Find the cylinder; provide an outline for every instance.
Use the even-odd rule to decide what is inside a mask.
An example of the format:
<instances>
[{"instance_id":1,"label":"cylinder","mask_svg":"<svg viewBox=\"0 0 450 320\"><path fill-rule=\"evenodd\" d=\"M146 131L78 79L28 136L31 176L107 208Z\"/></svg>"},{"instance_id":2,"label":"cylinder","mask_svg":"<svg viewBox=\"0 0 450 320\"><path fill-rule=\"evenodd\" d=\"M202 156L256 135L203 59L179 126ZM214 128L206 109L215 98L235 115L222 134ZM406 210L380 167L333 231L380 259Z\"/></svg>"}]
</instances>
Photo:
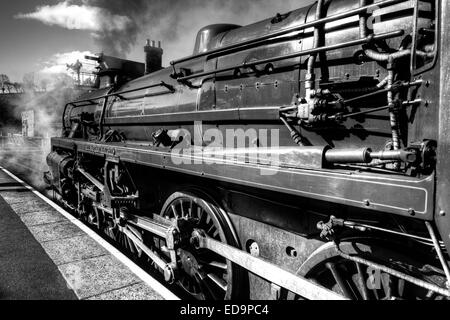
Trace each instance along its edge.
<instances>
[{"instance_id":1,"label":"cylinder","mask_svg":"<svg viewBox=\"0 0 450 320\"><path fill-rule=\"evenodd\" d=\"M50 168L51 168L53 173L55 174L56 173L61 174L65 178L68 174L69 170L73 164L74 160L73 160L72 156L63 154L62 155L57 153L58 152L51 152L47 157L47 163L49 167Z\"/></svg>"},{"instance_id":2,"label":"cylinder","mask_svg":"<svg viewBox=\"0 0 450 320\"><path fill-rule=\"evenodd\" d=\"M325 154L325 158L326 162L331 163L370 163L372 160L371 154L372 150L368 148L361 149L338 149L328 150Z\"/></svg>"},{"instance_id":3,"label":"cylinder","mask_svg":"<svg viewBox=\"0 0 450 320\"><path fill-rule=\"evenodd\" d=\"M305 147L300 147L295 149L294 151L283 154L284 153L280 154L280 160L283 164L293 166L300 166L304 168L319 169L324 168L326 163L324 155L327 153L325 152L331 148L328 146L307 146Z\"/></svg>"}]
</instances>

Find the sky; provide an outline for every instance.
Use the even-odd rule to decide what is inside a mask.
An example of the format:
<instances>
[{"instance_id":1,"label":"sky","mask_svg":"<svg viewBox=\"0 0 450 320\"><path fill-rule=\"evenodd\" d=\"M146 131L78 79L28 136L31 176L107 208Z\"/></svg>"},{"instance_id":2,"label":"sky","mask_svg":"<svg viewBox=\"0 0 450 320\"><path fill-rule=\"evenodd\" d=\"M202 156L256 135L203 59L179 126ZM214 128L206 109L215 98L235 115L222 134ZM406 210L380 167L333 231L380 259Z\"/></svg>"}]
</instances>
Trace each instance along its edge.
<instances>
[{"instance_id":1,"label":"sky","mask_svg":"<svg viewBox=\"0 0 450 320\"><path fill-rule=\"evenodd\" d=\"M144 61L143 47L147 38L157 41L161 40L165 51L163 64L167 65L170 60L192 54L196 32L205 25L217 23L232 23L244 25L274 16L277 12L284 13L315 2L311 0L136 0L0 0L0 74L7 74L13 82L22 82L24 74L32 72L51 74L66 72L65 63L74 63L78 57L82 57L86 54L104 53L139 61Z\"/></svg>"}]
</instances>

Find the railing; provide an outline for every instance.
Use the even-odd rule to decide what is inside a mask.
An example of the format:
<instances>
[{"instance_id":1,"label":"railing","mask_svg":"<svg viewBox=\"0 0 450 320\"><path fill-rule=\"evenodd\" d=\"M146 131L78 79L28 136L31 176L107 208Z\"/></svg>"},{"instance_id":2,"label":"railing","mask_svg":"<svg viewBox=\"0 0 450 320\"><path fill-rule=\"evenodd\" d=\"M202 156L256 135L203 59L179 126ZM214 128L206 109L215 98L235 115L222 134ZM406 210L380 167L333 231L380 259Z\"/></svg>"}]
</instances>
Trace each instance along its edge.
<instances>
[{"instance_id":1,"label":"railing","mask_svg":"<svg viewBox=\"0 0 450 320\"><path fill-rule=\"evenodd\" d=\"M273 62L290 59L303 56L306 56L339 49L365 44L375 40L383 40L398 37L404 35L404 30L398 30L396 31L390 32L377 35L368 36L368 37L351 41L341 43L333 45L316 48L297 52L291 54L264 59L250 62L246 62L242 64L224 68L211 70L212 71L203 72L183 77L177 78L178 81L182 82L187 80L206 76L230 71L237 70L244 68L251 68L263 64L269 64Z\"/></svg>"},{"instance_id":2,"label":"railing","mask_svg":"<svg viewBox=\"0 0 450 320\"><path fill-rule=\"evenodd\" d=\"M80 100L68 103L65 105L63 115L63 130L65 131L67 128L65 119L68 107L72 106L76 108L92 105L97 103L96 101L103 99L106 99L103 104L101 117L99 125L102 132L102 128L106 111L107 103L107 99L110 97L118 97L124 100L133 100L138 99L170 93L174 93L176 91L173 86L161 81L160 83L156 84L123 91L112 93L112 88L108 94L88 99ZM149 94L145 94L126 98L122 95L149 89L156 88L159 87L163 87L167 88L170 92L164 92Z\"/></svg>"},{"instance_id":3,"label":"railing","mask_svg":"<svg viewBox=\"0 0 450 320\"><path fill-rule=\"evenodd\" d=\"M34 149L44 149L48 146L50 142L50 138L36 137L27 137L17 134L13 135L9 134L8 136L0 136L0 151L8 151L10 150L17 151L17 148Z\"/></svg>"},{"instance_id":4,"label":"railing","mask_svg":"<svg viewBox=\"0 0 450 320\"><path fill-rule=\"evenodd\" d=\"M380 2L361 7L313 21L297 26L274 32L258 38L227 46L195 55L176 60L175 60L170 63L174 70L174 74L177 74L175 67L178 64L206 56L216 56L225 55L236 50L244 50L263 45L269 40L295 32L322 25L338 20L365 13L371 10L378 9L407 1L408 0L386 0Z\"/></svg>"}]
</instances>

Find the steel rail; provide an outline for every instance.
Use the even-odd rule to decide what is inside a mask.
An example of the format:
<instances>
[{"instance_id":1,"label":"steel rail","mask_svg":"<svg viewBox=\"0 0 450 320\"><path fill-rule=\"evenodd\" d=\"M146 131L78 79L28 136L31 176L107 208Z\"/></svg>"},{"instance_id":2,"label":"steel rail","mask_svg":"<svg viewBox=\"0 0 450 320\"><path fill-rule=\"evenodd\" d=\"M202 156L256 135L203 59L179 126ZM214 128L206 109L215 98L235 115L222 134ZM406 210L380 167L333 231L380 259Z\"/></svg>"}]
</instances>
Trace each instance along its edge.
<instances>
[{"instance_id":1,"label":"steel rail","mask_svg":"<svg viewBox=\"0 0 450 320\"><path fill-rule=\"evenodd\" d=\"M226 54L233 50L240 49L245 50L249 45L256 46L265 44L265 41L270 39L279 37L293 32L300 31L322 25L342 19L368 12L368 11L378 9L408 1L406 0L387 0L354 9L309 22L301 25L289 28L268 34L255 39L249 40L235 44L234 44L195 55L171 61L170 64L174 66L181 63L202 57L221 54Z\"/></svg>"},{"instance_id":2,"label":"steel rail","mask_svg":"<svg viewBox=\"0 0 450 320\"><path fill-rule=\"evenodd\" d=\"M188 80L202 77L225 72L232 71L237 69L246 68L251 68L255 66L263 64L267 64L278 61L291 59L303 56L312 55L327 51L337 50L343 48L361 45L369 43L375 40L383 40L398 37L404 35L404 30L396 30L398 31L389 32L376 35L372 35L365 38L354 40L333 45L320 47L301 51L286 55L280 56L249 62L245 62L242 64L233 66L199 73L183 77L177 78L178 82L184 82Z\"/></svg>"}]
</instances>

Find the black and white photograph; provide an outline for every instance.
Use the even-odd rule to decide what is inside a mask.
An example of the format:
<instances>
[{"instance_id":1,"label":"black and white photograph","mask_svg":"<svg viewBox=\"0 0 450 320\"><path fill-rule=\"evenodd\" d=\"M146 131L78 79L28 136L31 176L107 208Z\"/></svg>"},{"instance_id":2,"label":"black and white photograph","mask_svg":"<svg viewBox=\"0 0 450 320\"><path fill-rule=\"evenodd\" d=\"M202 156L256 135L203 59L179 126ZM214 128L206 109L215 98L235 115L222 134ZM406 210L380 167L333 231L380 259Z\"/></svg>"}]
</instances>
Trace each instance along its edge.
<instances>
[{"instance_id":1,"label":"black and white photograph","mask_svg":"<svg viewBox=\"0 0 450 320\"><path fill-rule=\"evenodd\" d=\"M440 0L0 0L0 301L71 301L71 308L82 304L117 304L132 301L166 309L168 319L217 319L273 318L284 305L296 312L313 301L322 301L314 307L319 313L331 301L450 300L450 98L450 1Z\"/></svg>"}]
</instances>

